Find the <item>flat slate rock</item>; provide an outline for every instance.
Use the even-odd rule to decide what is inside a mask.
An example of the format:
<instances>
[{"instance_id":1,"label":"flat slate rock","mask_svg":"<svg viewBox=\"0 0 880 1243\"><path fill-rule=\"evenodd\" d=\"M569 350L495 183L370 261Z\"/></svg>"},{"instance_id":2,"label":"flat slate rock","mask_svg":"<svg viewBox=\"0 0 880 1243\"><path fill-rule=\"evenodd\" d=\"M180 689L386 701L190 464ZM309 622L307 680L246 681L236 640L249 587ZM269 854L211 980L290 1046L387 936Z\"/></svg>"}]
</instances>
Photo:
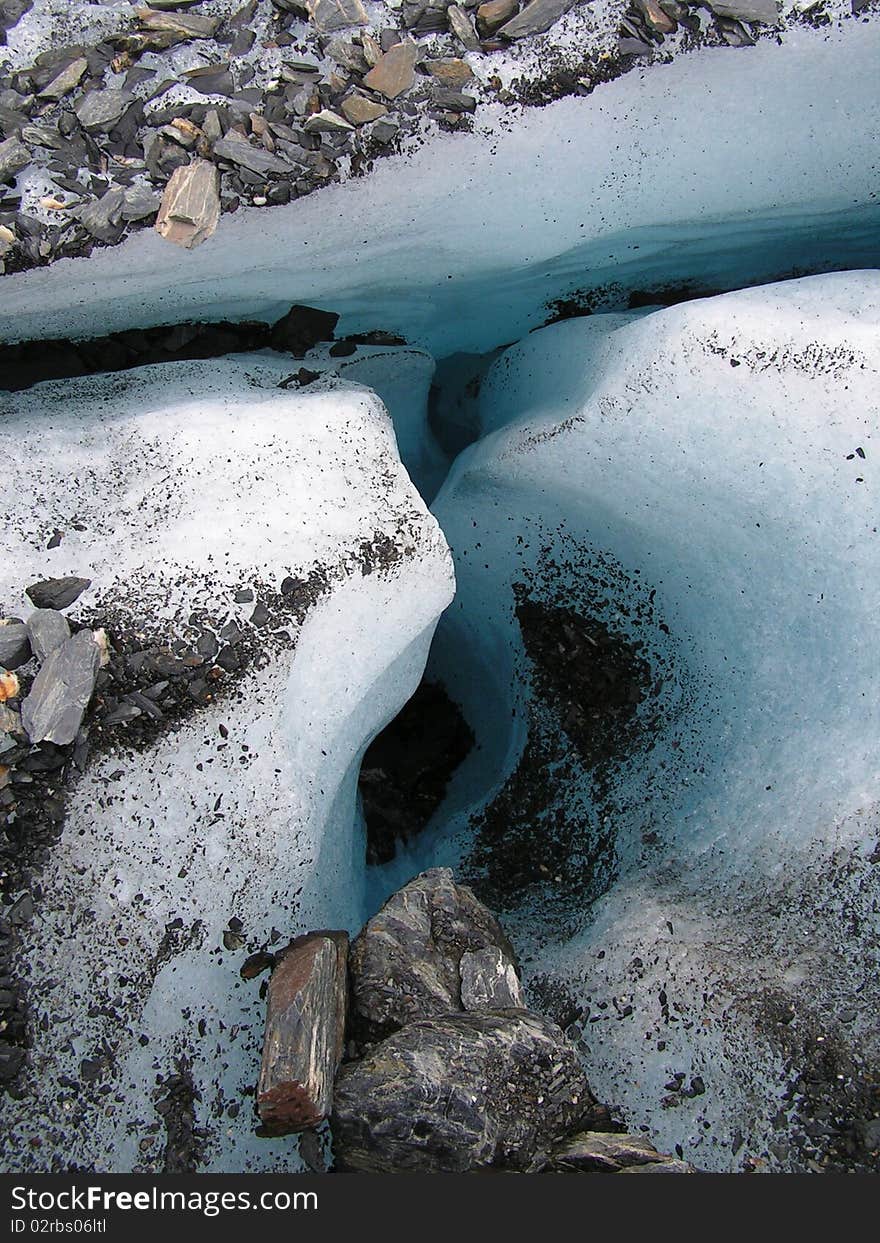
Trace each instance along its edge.
<instances>
[{"instance_id":1,"label":"flat slate rock","mask_svg":"<svg viewBox=\"0 0 880 1243\"><path fill-rule=\"evenodd\" d=\"M779 6L776 0L708 0L709 7L716 15L748 22L755 22L774 26L779 20Z\"/></svg>"},{"instance_id":2,"label":"flat slate rock","mask_svg":"<svg viewBox=\"0 0 880 1243\"><path fill-rule=\"evenodd\" d=\"M352 1029L363 1040L378 1040L408 1023L472 1006L521 1004L514 951L496 918L467 887L455 884L451 870L442 868L427 870L396 893L368 923L351 946L350 967L352 986Z\"/></svg>"},{"instance_id":3,"label":"flat slate rock","mask_svg":"<svg viewBox=\"0 0 880 1243\"><path fill-rule=\"evenodd\" d=\"M25 624L17 622L8 622L0 625L0 668L11 670L17 669L31 658L31 651L27 628Z\"/></svg>"},{"instance_id":4,"label":"flat slate rock","mask_svg":"<svg viewBox=\"0 0 880 1243\"><path fill-rule=\"evenodd\" d=\"M91 580L74 576L44 580L30 586L25 591L35 608L60 610L68 607L76 601L91 584Z\"/></svg>"},{"instance_id":5,"label":"flat slate rock","mask_svg":"<svg viewBox=\"0 0 880 1243\"><path fill-rule=\"evenodd\" d=\"M100 651L90 630L82 630L52 651L42 666L22 706L22 723L32 744L47 741L66 746L74 740L93 692L100 662Z\"/></svg>"},{"instance_id":6,"label":"flat slate rock","mask_svg":"<svg viewBox=\"0 0 880 1243\"><path fill-rule=\"evenodd\" d=\"M70 636L70 626L64 615L55 609L41 608L34 611L26 621L27 634L34 654L41 663L58 647L62 645Z\"/></svg>"},{"instance_id":7,"label":"flat slate rock","mask_svg":"<svg viewBox=\"0 0 880 1243\"><path fill-rule=\"evenodd\" d=\"M134 96L124 90L114 89L90 91L75 103L74 111L82 127L88 132L108 132L117 124L134 101Z\"/></svg>"},{"instance_id":8,"label":"flat slate rock","mask_svg":"<svg viewBox=\"0 0 880 1243\"><path fill-rule=\"evenodd\" d=\"M557 1026L525 1010L453 1014L412 1023L372 1048L360 1062L344 1065L336 1081L332 1122L336 1166L342 1171L370 1173L397 1172L454 1173L492 1167L529 1172L543 1167L553 1146L597 1108L576 1051Z\"/></svg>"},{"instance_id":9,"label":"flat slate rock","mask_svg":"<svg viewBox=\"0 0 880 1243\"><path fill-rule=\"evenodd\" d=\"M374 90L389 99L394 99L409 90L413 85L415 77L415 66L419 55L417 45L411 40L407 40L391 47L364 77L364 85L369 89Z\"/></svg>"},{"instance_id":10,"label":"flat slate rock","mask_svg":"<svg viewBox=\"0 0 880 1243\"><path fill-rule=\"evenodd\" d=\"M545 32L551 28L557 20L573 7L577 0L531 0L518 15L501 27L498 33L507 39L516 40Z\"/></svg>"},{"instance_id":11,"label":"flat slate rock","mask_svg":"<svg viewBox=\"0 0 880 1243\"><path fill-rule=\"evenodd\" d=\"M267 1134L280 1135L315 1127L328 1116L332 1102L334 1077L344 1049L347 1002L347 964L348 938L345 932L315 932L294 940L279 958L269 982L267 1020L257 1100L260 1117Z\"/></svg>"}]
</instances>

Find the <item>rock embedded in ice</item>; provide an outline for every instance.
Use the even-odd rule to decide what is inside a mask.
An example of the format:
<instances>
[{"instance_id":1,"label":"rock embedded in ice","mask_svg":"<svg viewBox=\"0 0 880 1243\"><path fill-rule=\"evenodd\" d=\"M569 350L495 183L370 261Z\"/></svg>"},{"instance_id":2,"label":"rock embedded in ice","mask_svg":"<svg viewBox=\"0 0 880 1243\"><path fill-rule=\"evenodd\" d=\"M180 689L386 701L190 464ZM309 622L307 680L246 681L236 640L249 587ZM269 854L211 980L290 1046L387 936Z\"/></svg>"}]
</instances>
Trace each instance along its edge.
<instances>
[{"instance_id":1,"label":"rock embedded in ice","mask_svg":"<svg viewBox=\"0 0 880 1243\"><path fill-rule=\"evenodd\" d=\"M275 1136L315 1127L328 1116L332 1101L334 1077L344 1049L348 994L347 968L348 936L343 932L317 932L296 939L279 955L269 982L266 1028L257 1096L258 1111L266 1132Z\"/></svg>"},{"instance_id":2,"label":"rock embedded in ice","mask_svg":"<svg viewBox=\"0 0 880 1243\"><path fill-rule=\"evenodd\" d=\"M492 1167L525 1171L541 1168L556 1142L590 1116L595 1103L576 1051L556 1025L526 1011L508 1011L453 1014L413 1022L372 1048L361 1061L343 1066L336 1080L332 1125L336 1166L343 1171L453 1173Z\"/></svg>"},{"instance_id":3,"label":"rock embedded in ice","mask_svg":"<svg viewBox=\"0 0 880 1243\"><path fill-rule=\"evenodd\" d=\"M776 25L779 17L779 6L776 0L707 0L709 7L717 16L770 25Z\"/></svg>"},{"instance_id":4,"label":"rock embedded in ice","mask_svg":"<svg viewBox=\"0 0 880 1243\"><path fill-rule=\"evenodd\" d=\"M29 660L31 656L30 642L25 624L16 621L0 622L0 667L10 670L16 669Z\"/></svg>"},{"instance_id":5,"label":"rock embedded in ice","mask_svg":"<svg viewBox=\"0 0 880 1243\"><path fill-rule=\"evenodd\" d=\"M415 75L415 65L418 58L418 48L414 40L408 39L391 47L365 76L363 80L366 87L379 93L390 99L395 99L413 86Z\"/></svg>"},{"instance_id":6,"label":"rock embedded in ice","mask_svg":"<svg viewBox=\"0 0 880 1243\"><path fill-rule=\"evenodd\" d=\"M287 351L297 358L303 358L316 344L333 340L335 328L339 319L338 314L318 308L300 305L295 305L273 325L270 340L273 348L280 351Z\"/></svg>"},{"instance_id":7,"label":"rock embedded in ice","mask_svg":"<svg viewBox=\"0 0 880 1243\"><path fill-rule=\"evenodd\" d=\"M557 20L573 7L577 0L530 0L516 17L500 27L498 33L507 39L516 40L545 32L553 26Z\"/></svg>"},{"instance_id":8,"label":"rock embedded in ice","mask_svg":"<svg viewBox=\"0 0 880 1243\"><path fill-rule=\"evenodd\" d=\"M209 238L216 229L220 217L219 172L211 162L206 160L197 160L175 169L170 178L159 208L155 228L165 239L188 249L193 249ZM137 211L143 211L147 206L142 199ZM143 213L149 215L150 207ZM125 203L121 210L125 213Z\"/></svg>"},{"instance_id":9,"label":"rock embedded in ice","mask_svg":"<svg viewBox=\"0 0 880 1243\"><path fill-rule=\"evenodd\" d=\"M34 654L42 664L50 653L70 638L70 626L63 614L53 608L38 608L27 618L26 625L27 633Z\"/></svg>"},{"instance_id":10,"label":"rock embedded in ice","mask_svg":"<svg viewBox=\"0 0 880 1243\"><path fill-rule=\"evenodd\" d=\"M503 981L516 980L515 955L498 921L467 887L456 884L449 868L427 870L393 895L368 923L351 946L352 1027L363 1039L376 1040L412 1021L463 1008L462 979L467 978L469 1000L476 1002L479 986L476 981L476 963L465 964L463 977L461 962L465 953L487 950L497 952L498 991L503 990ZM516 984L508 984L507 993L512 992Z\"/></svg>"},{"instance_id":11,"label":"rock embedded in ice","mask_svg":"<svg viewBox=\"0 0 880 1243\"><path fill-rule=\"evenodd\" d=\"M62 610L73 604L91 585L91 579L75 576L47 579L33 584L26 589L26 594L36 608Z\"/></svg>"},{"instance_id":12,"label":"rock embedded in ice","mask_svg":"<svg viewBox=\"0 0 880 1243\"><path fill-rule=\"evenodd\" d=\"M27 696L22 704L22 722L32 744L47 741L63 746L73 742L93 692L100 663L100 653L91 631L83 629L52 650L42 665Z\"/></svg>"}]
</instances>

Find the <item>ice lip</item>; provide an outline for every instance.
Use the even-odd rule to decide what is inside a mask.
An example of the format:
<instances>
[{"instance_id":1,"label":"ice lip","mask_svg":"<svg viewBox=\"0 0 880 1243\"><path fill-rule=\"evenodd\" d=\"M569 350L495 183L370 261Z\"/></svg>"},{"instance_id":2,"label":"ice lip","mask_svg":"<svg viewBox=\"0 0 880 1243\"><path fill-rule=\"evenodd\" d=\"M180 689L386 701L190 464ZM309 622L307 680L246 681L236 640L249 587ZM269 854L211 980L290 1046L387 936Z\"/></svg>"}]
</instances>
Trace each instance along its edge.
<instances>
[{"instance_id":1,"label":"ice lip","mask_svg":"<svg viewBox=\"0 0 880 1243\"><path fill-rule=\"evenodd\" d=\"M777 278L795 268L870 266L876 259L876 207L872 207L873 135L880 131L876 67L880 54L880 23L846 22L839 29L801 30L778 47L763 41L743 55L697 51L646 74L632 73L581 99L566 99L518 117L515 127L488 106L484 132L433 138L412 155L383 159L364 180L332 187L278 209L244 209L222 218L214 237L179 261L179 276L169 290L167 244L147 230L116 248L21 275L4 275L0 335L13 342L47 336L84 337L174 320L248 318L274 322L295 300L340 312L342 334L384 326L442 358L457 351L481 352L517 340L542 321L541 304L585 285L645 289L685 278L715 290ZM821 127L804 122L821 111Z\"/></svg>"}]
</instances>

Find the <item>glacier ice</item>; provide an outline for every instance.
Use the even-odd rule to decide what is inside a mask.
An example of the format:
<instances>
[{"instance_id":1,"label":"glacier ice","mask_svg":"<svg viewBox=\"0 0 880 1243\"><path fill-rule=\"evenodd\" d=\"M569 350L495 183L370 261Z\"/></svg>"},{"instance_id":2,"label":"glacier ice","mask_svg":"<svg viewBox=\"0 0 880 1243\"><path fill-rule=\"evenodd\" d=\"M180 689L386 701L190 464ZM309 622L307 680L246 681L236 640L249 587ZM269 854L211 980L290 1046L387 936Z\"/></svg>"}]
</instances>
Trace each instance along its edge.
<instances>
[{"instance_id":1,"label":"glacier ice","mask_svg":"<svg viewBox=\"0 0 880 1243\"><path fill-rule=\"evenodd\" d=\"M880 605L874 461L880 363L880 275L872 271L808 278L697 301L636 318L591 316L544 328L504 353L489 372L479 397L484 438L461 453L433 507L456 558L457 593L438 630L428 669L462 705L478 741L419 848L372 878L389 888L418 866L449 863L490 889L525 956L532 989L548 979L573 998L594 1087L664 1147L679 1145L703 1168L736 1168L735 1150L765 1151L777 1168L803 1168L792 1138L809 1119L807 1044L839 1062L841 1085L876 1060L878 769L877 657L871 637ZM654 686L637 709L645 729L600 768L579 757L561 702L540 678L514 611L523 594L549 608L567 607L625 637L651 665ZM861 1104L841 1087L835 1106L856 1125ZM537 738L545 749L522 783L517 776ZM511 888L495 882L517 863L520 845L526 859ZM770 1121L788 1110L787 1139ZM486 845L494 814L500 832Z\"/></svg>"},{"instance_id":2,"label":"glacier ice","mask_svg":"<svg viewBox=\"0 0 880 1243\"><path fill-rule=\"evenodd\" d=\"M51 336L86 336L184 319L276 319L296 301L340 312L340 334L380 328L401 333L439 358L458 351L483 352L518 339L543 320L542 303L580 288L616 286L622 295L687 279L705 289L735 288L802 269L869 266L875 262L877 237L873 137L880 127L876 81L880 25L852 21L835 28L791 30L781 47L764 40L744 55L699 51L610 82L587 98L569 98L510 118L503 106L485 106L485 120L472 135L437 135L415 152L380 161L368 178L330 187L284 208L244 209L223 218L216 234L193 254L174 255L174 281L168 285L168 244L148 229L115 248L4 279L0 336L11 341Z\"/></svg>"},{"instance_id":3,"label":"glacier ice","mask_svg":"<svg viewBox=\"0 0 880 1243\"><path fill-rule=\"evenodd\" d=\"M109 1171L161 1167L162 1138L149 1129L156 1118L150 1087L185 1057L200 1095L196 1122L209 1130L205 1170L295 1169L290 1143L258 1140L241 1098L253 1082L263 1035L258 985L238 979L244 953L224 950L223 932L234 915L251 947L316 926L358 927L364 918L363 839L354 811L360 755L371 738L400 708L421 677L436 619L453 594L453 575L445 539L401 466L390 418L372 389L338 379L302 392L282 387L291 361L269 354L145 368L137 372L43 385L0 400L0 445L19 470L19 487L6 496L0 595L27 616L23 586L53 574L86 573L94 585L81 602L114 625L153 628L167 643L182 635L191 612L203 609L219 623L248 620L255 603L235 603L235 592L249 585L257 598L289 575L323 584L304 618L260 631L260 653L225 694L135 752L123 732L101 745L70 792L64 833L41 877L42 899L26 940L32 1035L28 1102L3 1140L11 1168L44 1168L56 1153L84 1168ZM106 1080L84 1083L79 1065L104 1059ZM47 550L46 531L65 529L64 542Z\"/></svg>"}]
</instances>

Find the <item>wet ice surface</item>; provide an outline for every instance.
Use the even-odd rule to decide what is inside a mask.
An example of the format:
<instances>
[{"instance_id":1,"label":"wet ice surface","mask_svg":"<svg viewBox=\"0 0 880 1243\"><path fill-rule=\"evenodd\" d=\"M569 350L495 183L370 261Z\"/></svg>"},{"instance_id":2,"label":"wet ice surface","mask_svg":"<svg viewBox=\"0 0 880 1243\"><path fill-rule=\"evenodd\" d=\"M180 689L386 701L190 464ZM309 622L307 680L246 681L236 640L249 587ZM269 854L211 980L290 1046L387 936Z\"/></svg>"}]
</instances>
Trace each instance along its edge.
<instances>
[{"instance_id":1,"label":"wet ice surface","mask_svg":"<svg viewBox=\"0 0 880 1243\"><path fill-rule=\"evenodd\" d=\"M448 803L418 850L373 877L391 887L403 872L434 862L454 864L500 907L527 962L526 979L537 998L555 997L564 1023L575 1021L596 1089L667 1151L680 1144L696 1165L729 1170L748 1154L779 1168L809 1168L828 1140L809 1136L824 1108L832 1137L849 1127L861 1136L877 1105L870 1086L876 1056L877 842L878 669L871 635L879 606L874 468L880 359L880 276L869 272L811 278L695 302L633 320L586 318L548 327L501 355L484 382L479 412L490 434L460 455L434 507L455 555L458 591L437 635L428 670L462 706L479 744L452 783ZM637 708L645 726L605 764L584 753L560 693L534 663L547 658L523 634L514 609L521 592L551 608L569 608L637 644L657 683Z\"/></svg>"}]
</instances>

